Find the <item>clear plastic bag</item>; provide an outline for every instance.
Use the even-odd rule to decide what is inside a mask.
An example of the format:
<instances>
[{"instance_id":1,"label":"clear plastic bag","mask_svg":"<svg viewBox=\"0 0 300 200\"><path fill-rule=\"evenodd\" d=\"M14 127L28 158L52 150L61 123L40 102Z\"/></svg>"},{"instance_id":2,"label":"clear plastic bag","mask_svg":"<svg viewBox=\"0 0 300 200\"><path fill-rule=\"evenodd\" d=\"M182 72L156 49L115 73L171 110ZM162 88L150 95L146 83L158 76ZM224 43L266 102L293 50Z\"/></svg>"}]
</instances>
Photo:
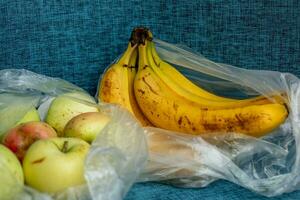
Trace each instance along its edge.
<instances>
[{"instance_id":1,"label":"clear plastic bag","mask_svg":"<svg viewBox=\"0 0 300 200\"><path fill-rule=\"evenodd\" d=\"M131 114L118 106L105 104L95 104L79 99L75 100L97 107L110 115L112 119L102 131L94 142L86 160L85 176L87 184L69 189L58 195L52 197L46 194L40 193L31 188L19 186L20 192L16 192L16 196L21 199L80 199L115 200L122 199L135 180L140 182L149 181L160 181L182 187L204 187L218 179L225 179L265 196L273 196L299 189L299 177L298 172L300 167L299 142L299 108L298 104L300 92L299 79L291 74L269 71L246 70L223 64L212 62L184 47L172 45L156 39L156 46L161 58L174 65L184 74L197 84L210 91L225 96L244 98L261 94L273 98L267 95L285 93L284 100L289 110L289 117L281 126L264 137L256 138L237 133L223 134L218 133L198 136L183 134L152 127L142 128ZM32 106L39 107L40 116L44 116L53 97L74 91L83 92L83 90L63 80L51 78L23 70L1 70L0 75L0 120L1 124L0 129L0 135L18 121L28 110ZM0 168L5 171L5 166L0 163ZM8 190L14 188L10 185L6 186Z\"/></svg>"},{"instance_id":2,"label":"clear plastic bag","mask_svg":"<svg viewBox=\"0 0 300 200\"><path fill-rule=\"evenodd\" d=\"M0 70L0 137L25 115L32 106L37 107L42 120L47 112L51 101L56 97L63 94L76 101L87 105L96 107L109 115L111 119L92 144L89 152L85 161L85 174L86 184L70 188L58 194L51 195L39 192L29 187L16 184L15 178L0 157L0 178L1 182L0 189L0 199L20 199L25 200L30 199L49 200L54 199L83 200L87 199L108 200L119 200L123 198L145 165L147 158L147 149L144 131L141 127L126 110L112 105L92 103L83 99L72 96L68 96L69 93L79 92L89 96L85 91L74 85L63 80L48 77L24 70L11 70Z\"/></svg>"},{"instance_id":3,"label":"clear plastic bag","mask_svg":"<svg viewBox=\"0 0 300 200\"><path fill-rule=\"evenodd\" d=\"M287 94L282 97L289 111L289 115L285 122L280 127L261 138L257 138L237 133L223 134L218 133L198 136L186 135L156 128L146 128L149 148L149 161L147 166L140 176L138 181L161 181L181 187L204 187L218 179L225 179L265 196L274 196L300 189L300 145L299 101L300 95L300 80L292 74L272 71L250 70L243 69L211 61L185 47L173 45L159 40L155 40L157 50L161 58L174 66L196 84L216 94L233 97L249 97L261 94L270 98L269 94Z\"/></svg>"}]
</instances>

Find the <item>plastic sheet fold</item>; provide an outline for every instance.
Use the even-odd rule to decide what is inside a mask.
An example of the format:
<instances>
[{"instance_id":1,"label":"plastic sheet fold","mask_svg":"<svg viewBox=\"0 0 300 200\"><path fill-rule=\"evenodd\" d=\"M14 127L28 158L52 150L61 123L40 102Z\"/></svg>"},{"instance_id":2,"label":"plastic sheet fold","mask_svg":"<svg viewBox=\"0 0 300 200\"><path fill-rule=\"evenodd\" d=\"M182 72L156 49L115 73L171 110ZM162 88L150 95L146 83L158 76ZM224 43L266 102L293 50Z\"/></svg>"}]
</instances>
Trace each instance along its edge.
<instances>
[{"instance_id":1,"label":"plastic sheet fold","mask_svg":"<svg viewBox=\"0 0 300 200\"><path fill-rule=\"evenodd\" d=\"M60 79L48 77L24 70L19 70L9 69L0 71L0 137L25 115L29 110L33 106L37 108L42 119L46 115L52 100L58 96L65 95L74 100L87 105L98 107L100 111L109 115L111 119L92 144L85 161L85 174L86 184L70 188L57 194L51 194L42 193L30 187L16 184L15 177L4 164L0 159L0 178L1 182L0 195L1 200L11 199L32 200L88 200L92 199L99 200L121 200L135 181L140 171L144 168L147 158L147 149L144 130L127 111L117 106L104 104L93 103L85 98L80 98L68 94L81 93L90 96L84 90L70 83Z\"/></svg>"},{"instance_id":2,"label":"plastic sheet fold","mask_svg":"<svg viewBox=\"0 0 300 200\"><path fill-rule=\"evenodd\" d=\"M264 95L272 100L272 95L281 95L289 112L288 119L275 130L260 138L256 138L238 133L217 133L198 136L190 136L186 134L173 132L155 128L146 128L149 147L149 163L139 178L139 181L160 181L181 187L204 187L217 179L225 179L255 192L265 196L275 196L299 189L300 154L299 121L300 80L292 74L273 71L249 70L211 61L199 54L186 47L170 44L160 40L155 40L156 48L161 58L175 67L196 84L216 94L234 98L245 98L260 95Z\"/></svg>"}]
</instances>

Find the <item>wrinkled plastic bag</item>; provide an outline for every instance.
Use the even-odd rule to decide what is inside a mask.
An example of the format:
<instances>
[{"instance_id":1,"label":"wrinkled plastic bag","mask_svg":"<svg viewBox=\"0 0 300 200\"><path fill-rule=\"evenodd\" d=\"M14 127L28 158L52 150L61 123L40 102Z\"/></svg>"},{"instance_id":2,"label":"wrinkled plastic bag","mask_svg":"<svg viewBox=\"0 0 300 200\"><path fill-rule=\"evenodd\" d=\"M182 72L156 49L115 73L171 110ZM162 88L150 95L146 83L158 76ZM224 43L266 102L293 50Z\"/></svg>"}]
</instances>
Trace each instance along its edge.
<instances>
[{"instance_id":1,"label":"wrinkled plastic bag","mask_svg":"<svg viewBox=\"0 0 300 200\"><path fill-rule=\"evenodd\" d=\"M299 189L299 129L299 79L291 74L269 71L247 70L211 61L185 47L170 44L156 39L156 46L161 58L175 66L195 83L208 90L224 96L242 98L259 95L276 94L284 92L287 96L283 97L289 110L289 116L285 123L275 130L264 137L256 138L237 133L225 134L214 133L209 135L195 136L173 132L151 127L141 128L132 115L118 106L103 104L95 105L110 115L112 119L93 143L91 150L87 157L85 175L87 184L69 189L53 197L28 187L17 186L4 188L16 193L16 197L22 199L112 199L117 200L123 198L135 180L139 182L152 181L158 181L182 187L204 187L219 179L225 179L265 196L273 196ZM81 89L63 80L46 77L23 70L1 70L0 75L0 122L4 119L8 124L0 127L0 134L20 119L32 105L39 106L40 115L44 116L53 97L73 91L82 91ZM5 166L0 162L0 170L5 171ZM83 102L82 98L77 100ZM5 118L1 118L5 114Z\"/></svg>"},{"instance_id":2,"label":"wrinkled plastic bag","mask_svg":"<svg viewBox=\"0 0 300 200\"><path fill-rule=\"evenodd\" d=\"M291 74L272 71L248 70L210 61L199 54L183 46L174 45L155 39L156 48L161 58L174 66L191 80L203 88L216 94L236 98L242 98L262 95L271 98L268 94L276 94L285 93L284 99L289 111L289 117L280 127L261 138L256 138L237 133L224 134L218 133L199 136L195 136L163 130L158 128L146 128L149 151L148 163L138 181L159 181L182 187L204 187L217 179L225 179L262 195L269 196L274 196L300 189L300 134L299 112L300 84L299 78Z\"/></svg>"},{"instance_id":3,"label":"wrinkled plastic bag","mask_svg":"<svg viewBox=\"0 0 300 200\"><path fill-rule=\"evenodd\" d=\"M147 151L144 131L140 126L127 111L117 106L93 103L77 98L70 96L69 98L88 105L97 107L103 112L107 113L111 118L109 122L101 132L93 143L85 161L85 174L86 184L70 188L58 194L51 196L47 194L39 192L29 187L16 184L15 178L4 164L0 156L0 178L1 182L0 195L0 200L11 199L17 199L28 200L32 199L45 200L50 200L54 199L61 200L86 200L90 199L99 200L121 200L125 195L135 180L146 163L147 155ZM0 70L0 137L25 115L32 106L37 107L42 120L46 114L51 102L55 97L63 94L68 95L68 93L79 92L88 94L80 88L70 83L60 79L52 78L24 70L6 69L8 70Z\"/></svg>"}]
</instances>

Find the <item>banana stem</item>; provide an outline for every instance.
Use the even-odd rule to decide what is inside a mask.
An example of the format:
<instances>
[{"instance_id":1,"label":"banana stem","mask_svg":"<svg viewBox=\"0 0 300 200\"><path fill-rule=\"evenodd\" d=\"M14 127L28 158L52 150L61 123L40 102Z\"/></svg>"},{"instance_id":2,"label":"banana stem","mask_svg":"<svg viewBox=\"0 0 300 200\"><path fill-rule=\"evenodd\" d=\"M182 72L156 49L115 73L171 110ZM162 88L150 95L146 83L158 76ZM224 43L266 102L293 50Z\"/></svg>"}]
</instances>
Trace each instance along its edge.
<instances>
[{"instance_id":1,"label":"banana stem","mask_svg":"<svg viewBox=\"0 0 300 200\"><path fill-rule=\"evenodd\" d=\"M160 66L159 65L162 61L159 56L155 48L155 46L153 42L151 44L151 50L154 61L156 64L156 65Z\"/></svg>"},{"instance_id":2,"label":"banana stem","mask_svg":"<svg viewBox=\"0 0 300 200\"><path fill-rule=\"evenodd\" d=\"M137 49L135 49L130 58L130 60L128 66L130 68L136 68L137 59L138 55Z\"/></svg>"},{"instance_id":3,"label":"banana stem","mask_svg":"<svg viewBox=\"0 0 300 200\"><path fill-rule=\"evenodd\" d=\"M132 31L130 39L131 43L136 44L145 44L145 40L147 40L151 41L153 36L151 32L150 32L148 28L144 27L137 27Z\"/></svg>"},{"instance_id":4,"label":"banana stem","mask_svg":"<svg viewBox=\"0 0 300 200\"><path fill-rule=\"evenodd\" d=\"M148 61L151 67L157 67L159 66L155 63L152 51L153 42L149 41L148 43L150 44L147 46L147 55Z\"/></svg>"},{"instance_id":5,"label":"banana stem","mask_svg":"<svg viewBox=\"0 0 300 200\"><path fill-rule=\"evenodd\" d=\"M139 49L138 54L139 52L139 68L144 67L150 66L149 65L147 55L147 50L148 42L149 41L145 40L145 44L140 44L138 48Z\"/></svg>"}]
</instances>

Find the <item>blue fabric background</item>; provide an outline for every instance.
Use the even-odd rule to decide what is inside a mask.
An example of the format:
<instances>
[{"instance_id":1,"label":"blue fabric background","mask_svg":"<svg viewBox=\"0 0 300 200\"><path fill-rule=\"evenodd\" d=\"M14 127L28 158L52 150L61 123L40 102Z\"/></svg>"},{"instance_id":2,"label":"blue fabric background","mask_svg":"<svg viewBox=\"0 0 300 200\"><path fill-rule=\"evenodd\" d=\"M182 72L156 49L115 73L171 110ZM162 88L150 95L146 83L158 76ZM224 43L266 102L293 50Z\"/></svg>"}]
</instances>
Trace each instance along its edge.
<instances>
[{"instance_id":1,"label":"blue fabric background","mask_svg":"<svg viewBox=\"0 0 300 200\"><path fill-rule=\"evenodd\" d=\"M230 64L243 68L276 70L284 72L290 72L300 76L300 1L294 0L269 0L237 1L215 0L190 1L186 0L180 1L173 0L161 1L125 1L109 0L97 1L69 0L35 0L31 1L19 0L0 0L0 69L11 68L24 68L47 75L63 78L80 86L87 90L93 95L96 91L97 81L101 72L124 50L131 31L135 26L140 25L148 26L156 37L169 42L185 44L212 60ZM127 196L127 200L151 199L150 200L184 199L188 200L201 199L258 199L258 196L240 187L224 181L219 181L203 189L180 189L154 183L140 184L135 185ZM300 199L300 192L295 192L273 199Z\"/></svg>"}]
</instances>

